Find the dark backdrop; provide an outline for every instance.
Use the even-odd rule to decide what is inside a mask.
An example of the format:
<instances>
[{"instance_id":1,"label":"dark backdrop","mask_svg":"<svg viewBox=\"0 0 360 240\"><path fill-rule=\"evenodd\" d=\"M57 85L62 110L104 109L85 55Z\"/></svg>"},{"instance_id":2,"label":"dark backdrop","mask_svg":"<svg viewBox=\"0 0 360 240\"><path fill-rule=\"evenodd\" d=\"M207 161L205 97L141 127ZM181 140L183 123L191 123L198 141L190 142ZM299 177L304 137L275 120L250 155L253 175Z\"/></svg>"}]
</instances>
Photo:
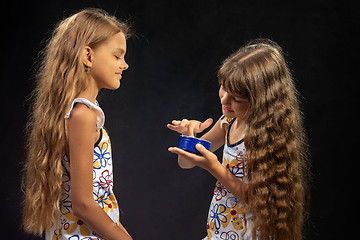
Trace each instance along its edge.
<instances>
[{"instance_id":1,"label":"dark backdrop","mask_svg":"<svg viewBox=\"0 0 360 240\"><path fill-rule=\"evenodd\" d=\"M85 7L100 7L122 19L129 19L137 36L129 40L127 58L130 68L125 73L118 91L102 91L98 99L106 115L106 126L112 138L116 195L123 213L122 222L135 239L200 239L206 235L206 219L215 179L203 169L181 170L177 165L176 156L167 152L168 146L176 145L178 135L165 127L173 119L186 118L204 120L209 117L216 119L221 115L216 72L222 60L250 39L267 36L279 43L284 49L302 98L306 130L310 139L313 179L310 217L307 223L307 239L343 239L355 229L355 203L356 185L354 181L356 158L349 154L351 148L355 147L356 137L349 110L354 109L357 75L352 71L358 69L355 59L358 49L355 35L359 36L359 1L224 1L133 1L78 1L68 0L63 1L8 1L2 6L1 85L1 119L2 133L0 149L1 155L1 228L7 239L34 239L21 230L20 187L22 163L24 159L24 128L30 104L27 100L34 85L33 73L38 51L44 47L43 40L48 38L56 22Z\"/></svg>"}]
</instances>

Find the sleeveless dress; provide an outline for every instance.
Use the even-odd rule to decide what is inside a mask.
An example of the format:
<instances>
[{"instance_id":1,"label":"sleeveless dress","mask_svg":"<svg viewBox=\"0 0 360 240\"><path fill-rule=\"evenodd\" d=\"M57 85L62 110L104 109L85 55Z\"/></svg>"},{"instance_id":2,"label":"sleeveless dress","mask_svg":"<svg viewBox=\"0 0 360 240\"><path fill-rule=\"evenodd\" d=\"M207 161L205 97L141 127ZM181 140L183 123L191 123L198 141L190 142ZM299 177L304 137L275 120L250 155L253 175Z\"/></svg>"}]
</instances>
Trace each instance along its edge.
<instances>
[{"instance_id":1,"label":"sleeveless dress","mask_svg":"<svg viewBox=\"0 0 360 240\"><path fill-rule=\"evenodd\" d=\"M105 121L105 115L101 108L97 105L84 98L76 98L73 102L69 111L64 118L70 118L71 112L75 103L80 103L84 104L91 109L94 109L97 114L97 121L96 125L97 131L100 131L100 137L94 145L93 162L93 195L94 199L116 224L119 224L119 211L118 204L113 191L113 167L111 146L109 137L107 132L103 126ZM66 155L64 156L63 163L66 173L63 177L63 188L60 206L61 206L60 230L55 225L46 234L45 239L48 240L91 240L97 240L104 239L99 236L88 226L80 219L73 214L72 208L71 191L70 166L70 162Z\"/></svg>"},{"instance_id":2,"label":"sleeveless dress","mask_svg":"<svg viewBox=\"0 0 360 240\"><path fill-rule=\"evenodd\" d=\"M215 186L214 193L209 209L207 223L207 237L202 240L222 239L237 240L252 240L252 234L253 220L251 212L219 181L217 181ZM229 126L226 134L223 155L222 165L235 176L240 180L243 181L246 170L246 160L244 156L245 151L244 138L238 142L233 144L229 144L229 135L230 129L235 120L224 116L222 116L220 120L220 125L222 129L226 123Z\"/></svg>"}]
</instances>

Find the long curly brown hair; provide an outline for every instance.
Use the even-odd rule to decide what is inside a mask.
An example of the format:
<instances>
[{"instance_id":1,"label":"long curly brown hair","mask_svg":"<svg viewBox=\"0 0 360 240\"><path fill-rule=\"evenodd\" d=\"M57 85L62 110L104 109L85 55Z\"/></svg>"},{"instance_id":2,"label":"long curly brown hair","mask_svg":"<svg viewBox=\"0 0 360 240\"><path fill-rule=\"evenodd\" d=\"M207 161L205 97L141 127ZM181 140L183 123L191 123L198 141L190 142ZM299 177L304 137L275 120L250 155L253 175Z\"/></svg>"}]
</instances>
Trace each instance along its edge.
<instances>
[{"instance_id":1,"label":"long curly brown hair","mask_svg":"<svg viewBox=\"0 0 360 240\"><path fill-rule=\"evenodd\" d=\"M99 9L85 9L61 21L56 27L41 56L37 78L37 85L32 95L33 102L27 128L28 133L27 154L27 160L24 167L23 188L25 197L23 202L24 208L23 224L26 231L35 234L40 235L54 224L58 226L60 219L60 202L62 191L62 179L64 172L62 161L68 144L65 120L65 114L69 109L72 101L83 91L87 88L88 78L85 72L85 67L81 60L81 53L86 45L94 49L109 38L119 32L128 34L128 26L124 23L120 22L114 17Z\"/></svg>"},{"instance_id":2,"label":"long curly brown hair","mask_svg":"<svg viewBox=\"0 0 360 240\"><path fill-rule=\"evenodd\" d=\"M259 240L300 240L302 236L302 227L304 219L304 210L305 194L307 190L307 179L309 175L307 160L307 141L303 126L302 116L299 106L298 94L280 46L268 39L257 39L244 46L225 60L218 72L219 83L229 92L248 99L250 103L248 111L245 117L247 127L244 140L246 149L247 169L247 178L249 185L248 200L247 204L254 216L254 226L252 230L254 239L258 233Z\"/></svg>"}]
</instances>

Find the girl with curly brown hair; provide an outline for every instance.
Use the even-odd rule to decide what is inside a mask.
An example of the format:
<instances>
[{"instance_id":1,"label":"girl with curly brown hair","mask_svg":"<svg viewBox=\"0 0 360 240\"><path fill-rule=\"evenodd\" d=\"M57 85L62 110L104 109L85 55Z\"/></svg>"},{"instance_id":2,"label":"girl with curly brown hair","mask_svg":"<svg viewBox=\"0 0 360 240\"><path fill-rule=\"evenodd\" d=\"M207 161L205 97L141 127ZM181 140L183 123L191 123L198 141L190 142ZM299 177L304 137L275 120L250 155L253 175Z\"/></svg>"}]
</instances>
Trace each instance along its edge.
<instances>
[{"instance_id":1,"label":"girl with curly brown hair","mask_svg":"<svg viewBox=\"0 0 360 240\"><path fill-rule=\"evenodd\" d=\"M179 165L183 168L201 167L210 172L217 180L213 198L209 210L207 225L207 239L239 239L282 240L300 240L302 236L302 227L304 216L304 207L307 175L306 138L303 128L302 118L296 89L281 49L279 45L269 39L257 39L244 46L225 60L218 72L218 77L220 86L219 95L222 106L223 115L216 123L202 138L212 143L210 152L198 143L195 148L202 154L200 156L175 147L170 147L169 151L178 154ZM212 124L212 118L203 122L184 119L180 121L175 120L167 127L184 135L193 136L201 132ZM222 164L218 161L216 154L211 153L224 145Z\"/></svg>"}]
</instances>

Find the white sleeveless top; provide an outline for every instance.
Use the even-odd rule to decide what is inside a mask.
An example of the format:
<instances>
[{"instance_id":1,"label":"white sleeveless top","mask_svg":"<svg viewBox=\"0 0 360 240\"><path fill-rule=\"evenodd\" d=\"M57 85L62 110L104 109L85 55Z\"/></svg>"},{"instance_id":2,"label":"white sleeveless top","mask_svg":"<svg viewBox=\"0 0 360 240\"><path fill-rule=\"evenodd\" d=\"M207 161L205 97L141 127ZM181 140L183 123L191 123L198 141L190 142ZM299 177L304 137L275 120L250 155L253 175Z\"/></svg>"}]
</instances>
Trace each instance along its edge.
<instances>
[{"instance_id":1,"label":"white sleeveless top","mask_svg":"<svg viewBox=\"0 0 360 240\"><path fill-rule=\"evenodd\" d=\"M113 191L113 167L111 146L110 139L107 132L104 127L105 117L104 113L101 108L97 105L84 98L77 98L72 103L70 110L65 116L65 118L70 118L75 103L81 103L86 105L90 109L94 109L97 114L97 131L100 131L100 136L98 140L94 145L93 164L93 195L94 199L116 224L119 224L119 207ZM60 204L61 208L60 229L56 229L55 225L46 233L45 240L51 240L59 239L74 240L87 239L98 240L103 239L80 219L73 214L72 207L71 192L70 165L70 160L64 155L63 164L66 172L63 177L63 187L61 200Z\"/></svg>"}]
</instances>

